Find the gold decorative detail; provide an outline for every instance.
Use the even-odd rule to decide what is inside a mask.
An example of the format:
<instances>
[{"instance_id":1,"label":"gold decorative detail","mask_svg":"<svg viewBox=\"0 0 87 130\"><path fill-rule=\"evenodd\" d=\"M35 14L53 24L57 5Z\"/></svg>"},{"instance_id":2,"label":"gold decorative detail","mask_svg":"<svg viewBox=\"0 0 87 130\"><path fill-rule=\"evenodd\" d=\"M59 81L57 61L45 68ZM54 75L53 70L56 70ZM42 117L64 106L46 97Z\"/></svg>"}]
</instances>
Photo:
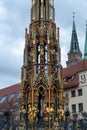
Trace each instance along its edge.
<instances>
[{"instance_id":1,"label":"gold decorative detail","mask_svg":"<svg viewBox=\"0 0 87 130\"><path fill-rule=\"evenodd\" d=\"M65 119L65 114L63 109L58 109L58 118L61 119Z\"/></svg>"}]
</instances>

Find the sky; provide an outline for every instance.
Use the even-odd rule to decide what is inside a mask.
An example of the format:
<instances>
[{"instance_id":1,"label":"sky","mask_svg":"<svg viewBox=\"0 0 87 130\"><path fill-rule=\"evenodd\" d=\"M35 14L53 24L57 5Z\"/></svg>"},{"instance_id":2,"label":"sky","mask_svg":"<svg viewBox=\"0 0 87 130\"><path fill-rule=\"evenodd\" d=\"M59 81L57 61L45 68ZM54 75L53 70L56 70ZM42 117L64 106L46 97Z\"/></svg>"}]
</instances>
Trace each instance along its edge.
<instances>
[{"instance_id":1,"label":"sky","mask_svg":"<svg viewBox=\"0 0 87 130\"><path fill-rule=\"evenodd\" d=\"M25 41L25 30L26 26L28 29L30 22L30 14L31 4L31 0L0 0L0 89L10 86L14 84L21 82L21 69L23 62L23 52ZM75 12L75 16L76 30L77 32L80 49L82 52L83 54L84 50L85 38L85 34L87 15L87 0L54 0L55 12L55 20L56 26L60 28L60 37L61 57L61 65L62 63L63 67L66 67L67 55L68 52L70 48L71 36L72 30L73 12Z\"/></svg>"}]
</instances>

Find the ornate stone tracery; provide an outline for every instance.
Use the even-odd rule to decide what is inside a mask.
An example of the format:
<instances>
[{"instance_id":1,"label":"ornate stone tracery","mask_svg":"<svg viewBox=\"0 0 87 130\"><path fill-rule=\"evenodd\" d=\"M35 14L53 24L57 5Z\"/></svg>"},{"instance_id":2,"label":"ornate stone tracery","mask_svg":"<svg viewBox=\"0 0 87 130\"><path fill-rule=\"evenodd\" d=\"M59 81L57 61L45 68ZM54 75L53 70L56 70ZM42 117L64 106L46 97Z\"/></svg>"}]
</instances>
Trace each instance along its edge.
<instances>
[{"instance_id":1,"label":"ornate stone tracery","mask_svg":"<svg viewBox=\"0 0 87 130\"><path fill-rule=\"evenodd\" d=\"M22 90L21 109L22 114L24 110L28 115L28 119L32 121L36 121L40 119L47 120L50 128L50 123L51 119L54 120L56 119L54 118L58 118L58 109L60 105L60 96L62 100L63 92L62 77L61 73L62 71L62 67L60 63L60 55L59 36L59 29L56 37L56 25L54 21L54 7L53 0L49 2L48 0L46 1L48 2L41 0L38 4L37 0L33 0L32 2L31 23L29 28L29 32L28 34L28 29L25 30L25 43L24 56L24 60L22 68ZM51 12L49 11L52 10Z\"/></svg>"}]
</instances>

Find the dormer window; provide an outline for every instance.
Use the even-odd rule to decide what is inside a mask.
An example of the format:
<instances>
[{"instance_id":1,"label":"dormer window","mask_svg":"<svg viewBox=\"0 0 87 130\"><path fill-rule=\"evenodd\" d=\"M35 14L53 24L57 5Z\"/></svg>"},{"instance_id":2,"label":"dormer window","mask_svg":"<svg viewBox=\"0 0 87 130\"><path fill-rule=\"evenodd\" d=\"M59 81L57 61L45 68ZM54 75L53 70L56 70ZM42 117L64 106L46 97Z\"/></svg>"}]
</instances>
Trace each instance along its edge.
<instances>
[{"instance_id":1,"label":"dormer window","mask_svg":"<svg viewBox=\"0 0 87 130\"><path fill-rule=\"evenodd\" d=\"M3 96L0 101L0 104L4 103L5 99L6 101L7 96Z\"/></svg>"},{"instance_id":2,"label":"dormer window","mask_svg":"<svg viewBox=\"0 0 87 130\"><path fill-rule=\"evenodd\" d=\"M17 99L21 98L21 92L19 92L17 98Z\"/></svg>"},{"instance_id":3,"label":"dormer window","mask_svg":"<svg viewBox=\"0 0 87 130\"><path fill-rule=\"evenodd\" d=\"M69 83L70 82L74 79L74 76L70 76L72 77L65 78L64 81L65 82Z\"/></svg>"},{"instance_id":4,"label":"dormer window","mask_svg":"<svg viewBox=\"0 0 87 130\"><path fill-rule=\"evenodd\" d=\"M12 93L9 98L8 101L10 101L14 98L16 94L14 93Z\"/></svg>"}]
</instances>

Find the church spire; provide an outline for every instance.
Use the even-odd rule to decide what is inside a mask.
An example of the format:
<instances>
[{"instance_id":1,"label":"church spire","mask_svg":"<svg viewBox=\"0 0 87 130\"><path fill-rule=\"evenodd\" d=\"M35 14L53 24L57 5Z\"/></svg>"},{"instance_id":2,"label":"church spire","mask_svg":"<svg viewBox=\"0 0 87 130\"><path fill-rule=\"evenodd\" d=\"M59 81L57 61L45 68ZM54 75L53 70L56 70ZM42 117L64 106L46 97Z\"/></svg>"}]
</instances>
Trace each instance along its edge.
<instances>
[{"instance_id":1,"label":"church spire","mask_svg":"<svg viewBox=\"0 0 87 130\"><path fill-rule=\"evenodd\" d=\"M77 35L75 21L75 13L73 13L73 23L72 30L71 43L70 50L68 54L68 58L67 65L69 66L73 64L74 64L80 60L81 60L82 56L82 54L79 48L78 38Z\"/></svg>"},{"instance_id":2,"label":"church spire","mask_svg":"<svg viewBox=\"0 0 87 130\"><path fill-rule=\"evenodd\" d=\"M75 13L73 13L73 20L72 33L71 41L71 45L70 49L69 54L76 53L82 54L81 53L81 52L79 48L78 38L77 35L75 21Z\"/></svg>"},{"instance_id":3,"label":"church spire","mask_svg":"<svg viewBox=\"0 0 87 130\"><path fill-rule=\"evenodd\" d=\"M87 60L87 20L86 23L86 31L85 42L84 55L84 60Z\"/></svg>"}]
</instances>

